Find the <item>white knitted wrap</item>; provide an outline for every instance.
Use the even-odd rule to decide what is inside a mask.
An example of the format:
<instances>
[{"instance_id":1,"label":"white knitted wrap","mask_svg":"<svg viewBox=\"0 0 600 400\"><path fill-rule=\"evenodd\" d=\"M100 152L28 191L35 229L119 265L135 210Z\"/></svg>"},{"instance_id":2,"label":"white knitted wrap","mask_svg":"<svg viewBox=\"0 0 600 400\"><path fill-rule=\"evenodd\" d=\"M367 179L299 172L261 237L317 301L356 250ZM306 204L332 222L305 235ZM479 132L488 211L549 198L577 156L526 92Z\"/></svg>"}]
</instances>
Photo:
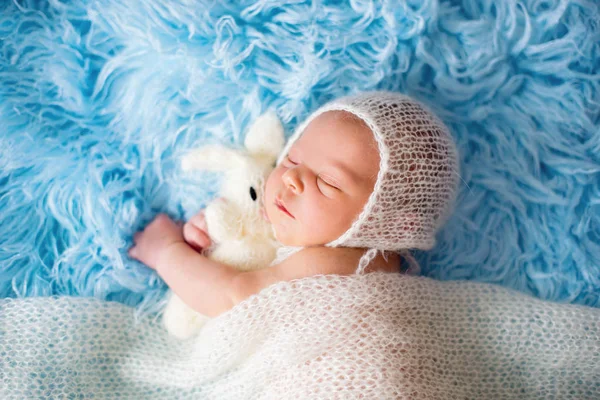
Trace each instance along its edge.
<instances>
[{"instance_id":1,"label":"white knitted wrap","mask_svg":"<svg viewBox=\"0 0 600 400\"><path fill-rule=\"evenodd\" d=\"M319 276L272 285L224 314L210 320L198 336L184 342L170 337L161 325L146 317L134 325L134 310L121 304L86 298L33 298L0 300L0 396L2 400L83 398L88 399L344 399L600 399L600 309L546 302L497 286L470 282L439 282L426 278L380 273L346 276Z\"/></svg>"},{"instance_id":2,"label":"white knitted wrap","mask_svg":"<svg viewBox=\"0 0 600 400\"><path fill-rule=\"evenodd\" d=\"M331 247L354 247L396 251L407 249L431 249L435 244L435 236L437 231L447 219L454 206L459 179L458 153L453 140L446 126L422 103L399 93L384 91L372 91L338 98L322 106L301 123L288 141L278 159L278 164L282 162L293 144L299 139L310 122L326 111L341 110L349 112L363 120L373 133L378 145L380 157L380 167L374 190L360 214L348 230L338 238L325 245ZM375 256L375 252L370 251L361 260L359 271ZM282 248L280 255L291 251Z\"/></svg>"}]
</instances>

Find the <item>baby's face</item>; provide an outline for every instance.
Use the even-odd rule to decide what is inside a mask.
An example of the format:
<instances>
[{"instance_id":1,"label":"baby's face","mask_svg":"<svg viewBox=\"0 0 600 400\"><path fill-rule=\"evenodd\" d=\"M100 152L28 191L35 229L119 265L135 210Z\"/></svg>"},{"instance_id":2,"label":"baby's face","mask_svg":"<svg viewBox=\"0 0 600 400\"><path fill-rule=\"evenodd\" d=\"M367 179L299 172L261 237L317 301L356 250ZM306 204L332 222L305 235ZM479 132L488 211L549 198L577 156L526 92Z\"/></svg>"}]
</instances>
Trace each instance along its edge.
<instances>
[{"instance_id":1,"label":"baby's face","mask_svg":"<svg viewBox=\"0 0 600 400\"><path fill-rule=\"evenodd\" d=\"M380 159L377 144L370 129L360 121L347 118L347 113L339 111L330 111L320 115L307 126L301 138L296 141L285 158L269 176L265 186L265 209L267 217L273 226L278 241L287 246L302 246L323 245L336 239L348 229L359 215L373 190L377 177ZM287 212L277 205L284 205Z\"/></svg>"}]
</instances>

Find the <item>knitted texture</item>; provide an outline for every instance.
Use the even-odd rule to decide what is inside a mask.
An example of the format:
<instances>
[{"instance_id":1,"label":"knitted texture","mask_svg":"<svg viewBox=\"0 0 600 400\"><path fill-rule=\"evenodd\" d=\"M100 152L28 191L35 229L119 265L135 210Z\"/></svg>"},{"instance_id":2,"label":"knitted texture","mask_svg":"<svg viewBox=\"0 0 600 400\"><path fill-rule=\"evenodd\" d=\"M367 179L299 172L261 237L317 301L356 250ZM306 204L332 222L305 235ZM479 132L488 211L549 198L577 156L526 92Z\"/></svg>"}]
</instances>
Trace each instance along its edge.
<instances>
[{"instance_id":1,"label":"knitted texture","mask_svg":"<svg viewBox=\"0 0 600 400\"><path fill-rule=\"evenodd\" d=\"M435 245L435 234L447 219L455 203L459 178L458 153L452 137L443 122L421 103L400 93L385 91L372 91L338 98L322 106L301 123L286 145L278 160L278 164L282 162L295 142L300 138L311 121L325 112L339 110L350 112L365 122L377 141L380 158L379 173L372 193L362 211L347 231L325 246L334 247L355 247L396 251L410 248L428 250ZM361 259L359 270L363 270L371 259L375 256L375 252L369 252Z\"/></svg>"},{"instance_id":2,"label":"knitted texture","mask_svg":"<svg viewBox=\"0 0 600 400\"><path fill-rule=\"evenodd\" d=\"M169 337L161 326L145 316L136 325L133 309L121 304L88 298L36 298L0 300L0 396L3 400L43 398L194 399L467 399L600 399L600 309L546 302L498 286L457 281L441 282L426 278L380 273L345 276L320 276L275 284L218 317L211 319L197 337L183 342Z\"/></svg>"}]
</instances>

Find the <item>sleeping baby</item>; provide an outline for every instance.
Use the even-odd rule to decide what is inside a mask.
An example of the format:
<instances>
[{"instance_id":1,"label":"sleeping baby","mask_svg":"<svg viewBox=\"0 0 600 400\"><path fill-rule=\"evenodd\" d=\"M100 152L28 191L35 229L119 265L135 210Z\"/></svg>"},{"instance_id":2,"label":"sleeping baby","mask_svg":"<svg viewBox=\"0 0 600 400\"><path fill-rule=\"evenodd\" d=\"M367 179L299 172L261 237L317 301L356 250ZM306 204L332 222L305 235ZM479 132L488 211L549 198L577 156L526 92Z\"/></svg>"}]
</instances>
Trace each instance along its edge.
<instances>
[{"instance_id":1,"label":"sleeping baby","mask_svg":"<svg viewBox=\"0 0 600 400\"><path fill-rule=\"evenodd\" d=\"M407 249L431 249L435 243L435 234L447 219L454 205L459 177L456 147L445 125L422 104L402 94L383 91L374 91L338 98L324 105L310 115L298 128L285 147L265 184L263 215L272 225L274 236L283 245L269 268L242 272L228 265L207 258L200 251L211 244L202 211L183 225L160 213L142 232L135 233L133 247L129 249L129 255L156 270L170 288L193 309L210 317L223 313L250 296L277 282L324 274L344 275L377 271L399 272L400 256L406 257L412 268L418 267Z\"/></svg>"}]
</instances>

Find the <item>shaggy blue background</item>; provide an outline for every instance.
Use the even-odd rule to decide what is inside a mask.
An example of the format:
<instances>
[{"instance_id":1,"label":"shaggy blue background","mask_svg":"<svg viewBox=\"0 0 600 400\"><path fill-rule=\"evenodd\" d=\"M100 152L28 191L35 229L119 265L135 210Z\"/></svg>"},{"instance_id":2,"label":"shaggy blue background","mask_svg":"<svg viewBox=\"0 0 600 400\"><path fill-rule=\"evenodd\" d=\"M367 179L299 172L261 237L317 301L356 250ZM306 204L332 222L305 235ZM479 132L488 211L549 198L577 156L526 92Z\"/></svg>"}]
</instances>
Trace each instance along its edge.
<instances>
[{"instance_id":1,"label":"shaggy blue background","mask_svg":"<svg viewBox=\"0 0 600 400\"><path fill-rule=\"evenodd\" d=\"M144 0L110 1L4 1L0 11L0 297L64 295L91 296L138 306L145 312L158 311L166 286L152 271L125 256L133 234L160 212L187 219L215 196L220 176L181 173L177 160L188 148L211 141L239 145L250 122L270 106L276 108L288 133L317 106L339 95L373 89L387 89L407 93L430 105L450 127L461 153L462 186L455 214L440 234L437 248L417 255L427 276L442 279L467 279L498 283L547 299L600 307L600 10L596 1L493 1L477 0L382 2L235 1L229 2Z\"/></svg>"}]
</instances>

